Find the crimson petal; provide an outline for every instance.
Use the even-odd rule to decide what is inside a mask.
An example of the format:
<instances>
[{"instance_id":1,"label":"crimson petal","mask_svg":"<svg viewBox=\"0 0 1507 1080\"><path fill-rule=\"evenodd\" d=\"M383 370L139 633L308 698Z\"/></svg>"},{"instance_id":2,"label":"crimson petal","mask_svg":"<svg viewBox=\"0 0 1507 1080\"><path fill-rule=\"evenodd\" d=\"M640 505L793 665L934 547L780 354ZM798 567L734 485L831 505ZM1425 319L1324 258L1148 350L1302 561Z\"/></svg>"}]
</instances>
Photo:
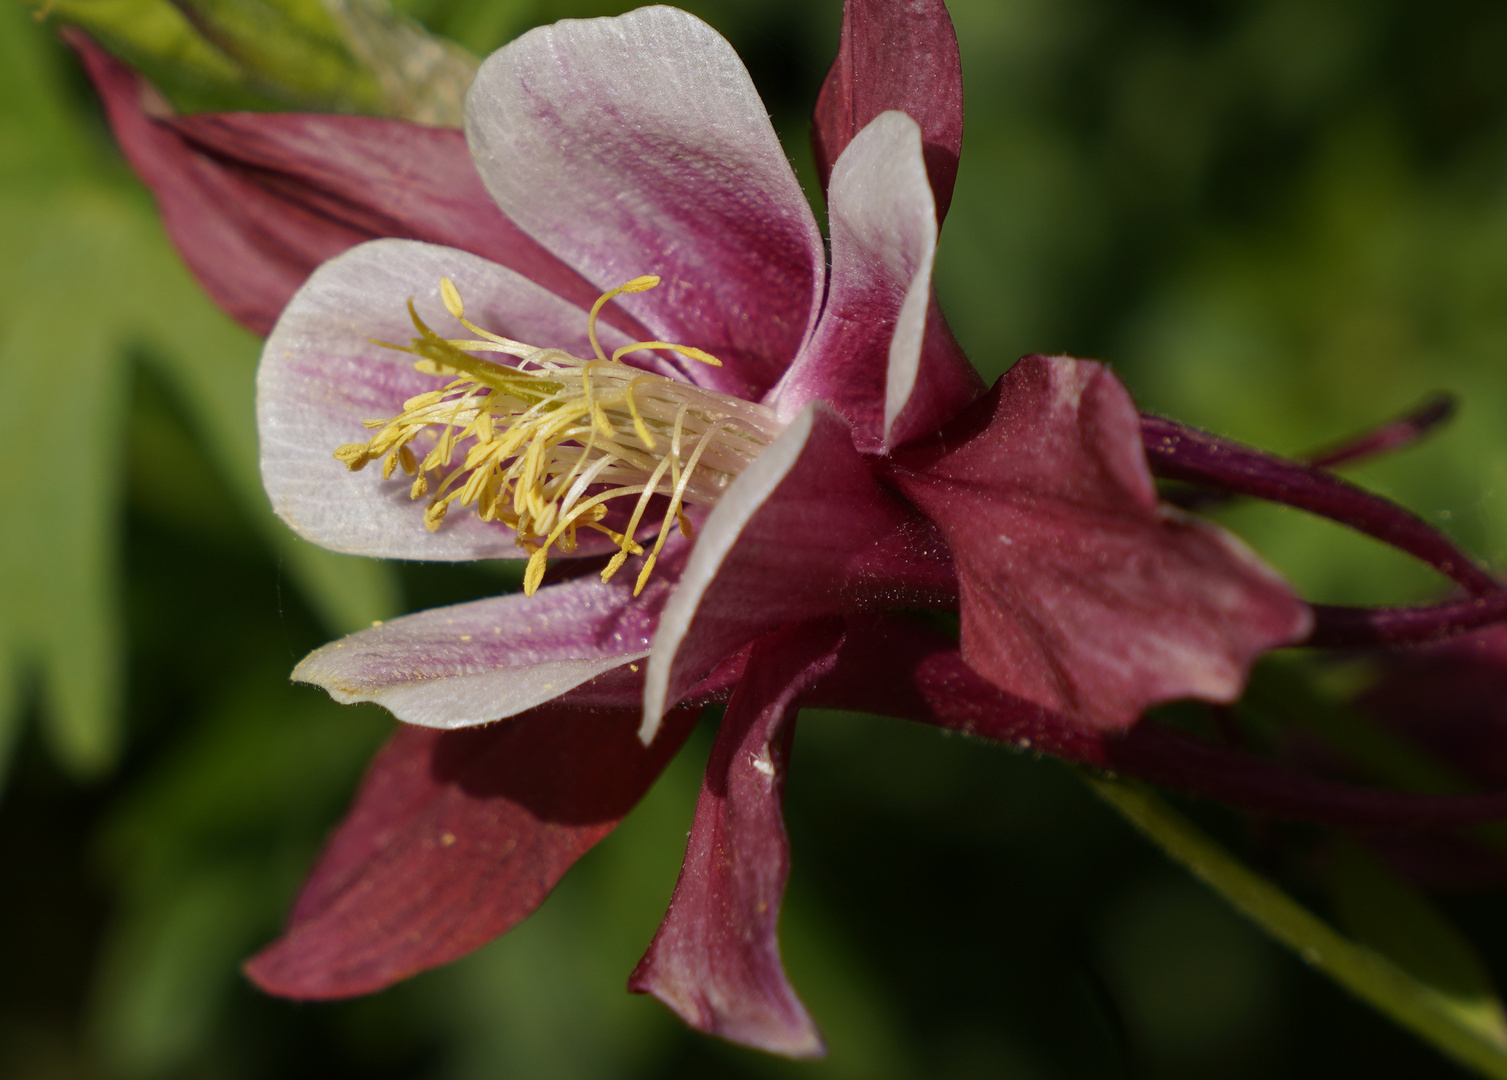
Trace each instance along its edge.
<instances>
[{"instance_id":1,"label":"crimson petal","mask_svg":"<svg viewBox=\"0 0 1507 1080\"><path fill-rule=\"evenodd\" d=\"M296 999L328 999L364 994L468 953L509 929L533 911L573 863L615 827L653 783L692 728L697 709L672 711L659 738L647 749L637 740L638 710L591 711L548 706L495 725L448 733L405 725L373 762L349 814L336 831L294 907L285 935L249 961L245 971L264 991Z\"/></svg>"},{"instance_id":2,"label":"crimson petal","mask_svg":"<svg viewBox=\"0 0 1507 1080\"><path fill-rule=\"evenodd\" d=\"M323 262L364 241L384 237L414 239L460 248L506 266L580 306L589 307L599 292L504 217L480 182L461 131L370 117L287 113L245 113L174 116L146 81L77 31L66 32L104 103L109 122L128 161L155 195L166 229L182 257L217 304L257 335L266 335L298 287ZM648 335L617 310L603 316L640 340Z\"/></svg>"},{"instance_id":3,"label":"crimson petal","mask_svg":"<svg viewBox=\"0 0 1507 1080\"><path fill-rule=\"evenodd\" d=\"M1158 505L1140 442L1137 414L1123 386L1099 364L1066 358L1026 357L940 435L939 444L895 454L892 476L898 487L942 529L956 563L961 589L962 645L964 659L1002 689L1089 726L1125 729L1153 703L1184 697L1229 702L1240 694L1248 665L1260 652L1301 639L1309 629L1308 610L1279 578L1229 534Z\"/></svg>"},{"instance_id":4,"label":"crimson petal","mask_svg":"<svg viewBox=\"0 0 1507 1080\"><path fill-rule=\"evenodd\" d=\"M777 935L779 909L789 871L788 841L781 815L782 793L798 698L833 668L842 638L842 623L836 619L798 625L758 641L726 712L707 767L682 870L668 912L648 950L630 978L629 989L655 995L692 1027L750 1046L795 1057L819 1056L825 1051L819 1034L788 982L780 960Z\"/></svg>"},{"instance_id":5,"label":"crimson petal","mask_svg":"<svg viewBox=\"0 0 1507 1080\"><path fill-rule=\"evenodd\" d=\"M849 0L845 5L839 52L818 96L813 118L812 141L822 187L825 191L832 167L854 136L881 113L891 109L904 112L919 124L923 133L925 162L936 202L937 221L942 222L950 205L962 144L962 77L957 38L943 0Z\"/></svg>"}]
</instances>

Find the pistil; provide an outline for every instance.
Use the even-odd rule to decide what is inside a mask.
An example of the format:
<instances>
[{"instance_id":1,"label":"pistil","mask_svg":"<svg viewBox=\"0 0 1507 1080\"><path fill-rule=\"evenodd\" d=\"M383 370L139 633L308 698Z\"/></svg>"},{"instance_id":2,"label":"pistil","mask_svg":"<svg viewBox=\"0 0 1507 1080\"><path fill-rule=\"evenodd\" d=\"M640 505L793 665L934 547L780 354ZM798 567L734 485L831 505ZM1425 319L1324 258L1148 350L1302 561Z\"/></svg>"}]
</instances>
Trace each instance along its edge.
<instances>
[{"instance_id":1,"label":"pistil","mask_svg":"<svg viewBox=\"0 0 1507 1080\"><path fill-rule=\"evenodd\" d=\"M586 360L556 348L531 346L489 331L468 320L460 294L450 278L442 279L440 293L447 312L476 337L446 340L424 323L410 298L408 309L418 335L406 346L376 342L420 357L415 369L448 380L441 388L408 399L397 416L362 422L377 433L366 442L343 444L333 454L353 471L381 458L384 480L401 470L412 479L410 498L430 500L423 516L430 531L441 528L452 503L472 509L484 521L498 521L514 530L517 544L530 554L523 587L529 596L539 587L549 551L574 552L582 527L605 534L619 547L601 574L605 582L631 557L646 554L637 537L654 496L668 500L637 578L635 595L645 586L673 524L690 540L693 531L685 506L713 506L731 482L781 431L771 411L757 404L647 372L622 362L622 357L641 350L673 351L698 362L719 365L715 357L695 347L657 341L634 343L605 355L595 326L602 306L618 294L652 289L660 280L652 275L637 278L601 296L588 315L588 335L595 357ZM609 525L608 503L633 506L620 532ZM499 363L476 353L500 353L516 358L516 364Z\"/></svg>"}]
</instances>

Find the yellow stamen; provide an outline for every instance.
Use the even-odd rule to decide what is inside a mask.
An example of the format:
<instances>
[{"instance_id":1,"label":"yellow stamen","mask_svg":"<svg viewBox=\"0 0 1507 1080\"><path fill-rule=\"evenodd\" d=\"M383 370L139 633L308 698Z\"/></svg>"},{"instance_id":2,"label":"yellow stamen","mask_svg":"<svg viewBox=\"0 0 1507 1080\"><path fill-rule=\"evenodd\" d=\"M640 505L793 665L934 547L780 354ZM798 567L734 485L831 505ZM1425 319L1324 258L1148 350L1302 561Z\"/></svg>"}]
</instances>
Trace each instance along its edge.
<instances>
[{"instance_id":1,"label":"yellow stamen","mask_svg":"<svg viewBox=\"0 0 1507 1080\"><path fill-rule=\"evenodd\" d=\"M621 347L612 353L611 362L619 362L623 356L632 352L645 349L654 350L670 350L711 366L722 367L721 361L714 356L700 349L676 344L657 341L644 341Z\"/></svg>"},{"instance_id":2,"label":"yellow stamen","mask_svg":"<svg viewBox=\"0 0 1507 1080\"><path fill-rule=\"evenodd\" d=\"M594 353L598 360L606 361L607 357L601 348L596 330L596 323L601 309L610 300L624 293L636 293L646 291L655 287L660 283L661 279L655 275L645 275L636 278L600 296L593 305L588 316L588 337Z\"/></svg>"},{"instance_id":3,"label":"yellow stamen","mask_svg":"<svg viewBox=\"0 0 1507 1080\"><path fill-rule=\"evenodd\" d=\"M468 321L459 290L449 278L440 280L440 300L448 313L475 335L475 339L444 339L421 319L411 299L408 308L418 335L406 346L389 345L418 357L415 369L444 378L444 387L411 396L397 417L362 421L372 439L339 447L335 455L353 471L380 457L384 480L393 479L399 466L411 478L410 498L431 500L423 516L429 530L440 529L453 502L515 530L518 546L529 554L523 585L529 595L541 584L551 549L576 551L578 529L587 528L607 536L618 549L603 570L603 581L611 578L629 558L646 554L634 536L656 494L669 501L637 579L634 593L643 590L674 523L687 539L693 535L686 504L713 505L731 481L782 429L767 408L625 365L621 357L638 349L666 349L711 365L719 362L701 349L664 342L639 342L605 355L597 335L596 319L608 299L657 286L659 278L646 274L602 295L587 317L594 358L579 358L554 348L538 348L493 333ZM606 523L610 507L631 496L635 501L620 531ZM509 353L518 363L510 367L474 353Z\"/></svg>"}]
</instances>

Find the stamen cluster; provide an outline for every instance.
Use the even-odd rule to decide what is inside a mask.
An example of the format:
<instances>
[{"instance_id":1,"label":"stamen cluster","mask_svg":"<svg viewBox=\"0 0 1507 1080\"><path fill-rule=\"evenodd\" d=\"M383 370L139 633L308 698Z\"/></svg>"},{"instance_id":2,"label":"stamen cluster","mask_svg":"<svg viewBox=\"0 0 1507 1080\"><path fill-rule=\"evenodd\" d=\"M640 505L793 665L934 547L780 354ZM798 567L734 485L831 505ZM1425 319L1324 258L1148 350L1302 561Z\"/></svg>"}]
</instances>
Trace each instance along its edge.
<instances>
[{"instance_id":1,"label":"stamen cluster","mask_svg":"<svg viewBox=\"0 0 1507 1080\"><path fill-rule=\"evenodd\" d=\"M440 528L452 503L473 508L483 521L498 521L512 528L529 558L523 589L530 596L539 586L551 547L568 554L577 548L577 529L589 528L607 535L620 547L601 574L604 581L645 548L634 539L653 495L670 500L634 591L642 591L674 521L688 539L693 533L683 507L714 504L736 475L780 433L771 411L759 405L647 372L620 362L623 355L642 349L667 349L712 365L720 362L698 349L664 342L638 342L606 356L597 340L596 319L603 305L615 295L654 287L660 279L646 275L601 296L588 316L588 333L596 358L585 360L555 348L538 348L488 332L466 319L458 290L447 277L440 284L446 309L478 338L462 340L440 338L419 316L411 299L408 308L419 335L407 346L377 343L420 356L416 369L451 380L441 388L408 399L399 416L362 422L377 433L367 442L342 445L333 454L354 471L380 457L385 480L399 469L412 478L411 499L429 498L424 520L431 531ZM620 532L605 524L610 500L634 497L631 514ZM518 358L515 366L476 357L475 352L501 352Z\"/></svg>"}]
</instances>

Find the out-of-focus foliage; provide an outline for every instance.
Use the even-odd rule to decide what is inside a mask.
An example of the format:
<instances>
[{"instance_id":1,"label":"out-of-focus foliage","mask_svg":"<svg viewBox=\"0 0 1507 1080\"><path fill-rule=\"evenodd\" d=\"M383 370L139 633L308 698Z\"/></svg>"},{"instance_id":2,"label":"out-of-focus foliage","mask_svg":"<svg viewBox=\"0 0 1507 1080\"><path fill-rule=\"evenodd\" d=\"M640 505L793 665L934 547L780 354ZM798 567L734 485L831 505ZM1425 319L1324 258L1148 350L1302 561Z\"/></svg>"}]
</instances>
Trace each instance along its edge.
<instances>
[{"instance_id":1,"label":"out-of-focus foliage","mask_svg":"<svg viewBox=\"0 0 1507 1080\"><path fill-rule=\"evenodd\" d=\"M252 378L257 343L211 306L169 248L147 200L63 90L59 50L19 6L5 5L0 13L0 251L0 399L9 405L11 446L21 452L0 475L0 499L13 508L3 533L0 567L0 750L11 742L28 696L40 696L50 744L71 770L86 776L109 766L121 747L120 708L123 691L117 546L127 413L135 355L158 368L191 412L201 445L187 452L213 459L218 484L255 509L255 524L289 559L291 569L336 627L352 628L390 611L395 602L385 569L369 562L335 557L288 537L266 512L255 465ZM171 472L171 457L155 466Z\"/></svg>"},{"instance_id":2,"label":"out-of-focus foliage","mask_svg":"<svg viewBox=\"0 0 1507 1080\"><path fill-rule=\"evenodd\" d=\"M179 107L310 107L432 116L467 61L377 7L292 0L58 0L40 25L21 2L0 6L0 391L10 417L0 594L0 733L19 746L0 817L0 1076L21 1078L767 1077L1454 1076L1453 1066L1323 981L1162 860L1053 763L891 722L829 713L802 718L788 798L795 868L783 931L788 968L833 1047L827 1062L792 1066L688 1034L654 1003L622 992L672 889L711 728L707 727L644 803L516 933L466 959L363 1002L298 1006L259 997L240 980L235 962L270 934L389 721L378 709L343 709L282 679L304 650L397 606L388 569L322 554L291 539L267 510L256 479L250 379L257 345L207 305L160 235L150 203L113 155L87 91L49 29L60 18L88 27L155 78ZM1434 387L1462 395L1461 421L1419 450L1356 471L1502 564L1507 536L1499 490L1507 464L1507 15L1491 0L955 0L969 98L962 172L939 256L941 301L972 356L991 375L1028 350L1096 355L1113 363L1145 405L1280 451L1301 451L1396 411ZM1499 894L1428 897L1319 833L1196 810L1203 826L1404 969L1487 1010L1507 962ZM837 41L839 0L701 0L689 6L729 36L751 68L801 175L810 179L806 116ZM1366 671L1266 669L1257 690L1314 705L1278 717L1259 699L1237 715L1249 739L1349 757L1357 775L1427 789L1451 782L1332 702ZM1292 514L1233 506L1224 516L1316 598L1375 602L1429 595L1438 583L1385 551ZM479 56L535 22L624 11L625 0L399 0L398 9ZM517 586L508 570L402 567L407 607L422 608ZM76 773L117 770L84 788L57 769L60 758ZM420 59L394 81L393 51Z\"/></svg>"},{"instance_id":3,"label":"out-of-focus foliage","mask_svg":"<svg viewBox=\"0 0 1507 1080\"><path fill-rule=\"evenodd\" d=\"M149 76L180 109L274 108L390 115L425 123L458 124L464 92L477 62L462 46L430 34L382 0L116 0L31 0L37 13L82 28Z\"/></svg>"}]
</instances>

